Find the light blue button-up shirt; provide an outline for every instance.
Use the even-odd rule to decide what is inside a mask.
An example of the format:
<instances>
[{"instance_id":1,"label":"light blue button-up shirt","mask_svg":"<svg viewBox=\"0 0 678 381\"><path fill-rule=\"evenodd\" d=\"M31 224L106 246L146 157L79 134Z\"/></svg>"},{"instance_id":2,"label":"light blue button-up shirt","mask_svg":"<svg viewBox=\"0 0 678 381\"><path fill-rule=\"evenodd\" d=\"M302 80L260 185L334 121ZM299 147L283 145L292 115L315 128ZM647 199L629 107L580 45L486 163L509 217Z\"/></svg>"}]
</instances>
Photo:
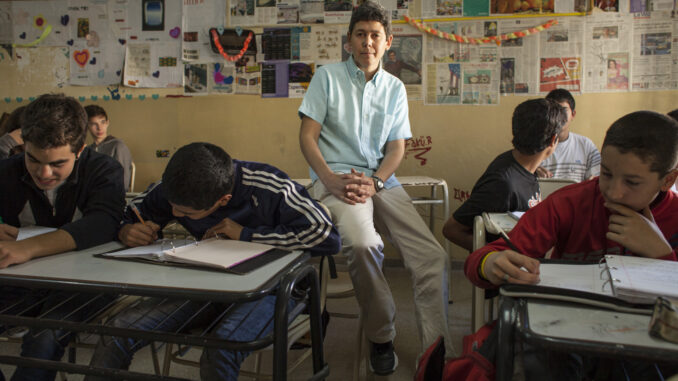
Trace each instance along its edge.
<instances>
[{"instance_id":1,"label":"light blue button-up shirt","mask_svg":"<svg viewBox=\"0 0 678 381\"><path fill-rule=\"evenodd\" d=\"M385 145L388 141L411 138L406 89L401 81L380 67L371 80L366 82L364 72L357 67L353 58L343 62L321 66L314 75L299 110L300 117L308 116L322 125L318 143L321 152L327 164L334 172L350 173L352 167L370 177L377 170L384 156ZM389 188L400 185L394 175L385 181L385 187ZM310 175L312 180L317 180L317 176L311 168Z\"/></svg>"}]
</instances>

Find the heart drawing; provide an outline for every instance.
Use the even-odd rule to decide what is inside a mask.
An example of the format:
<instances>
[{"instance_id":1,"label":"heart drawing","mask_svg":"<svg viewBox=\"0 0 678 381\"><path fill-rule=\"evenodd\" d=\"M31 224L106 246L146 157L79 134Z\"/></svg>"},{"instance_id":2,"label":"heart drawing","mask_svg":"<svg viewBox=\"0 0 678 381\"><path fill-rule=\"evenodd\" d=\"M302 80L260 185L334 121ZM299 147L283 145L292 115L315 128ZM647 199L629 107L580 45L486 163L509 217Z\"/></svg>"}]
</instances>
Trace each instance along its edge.
<instances>
[{"instance_id":1,"label":"heart drawing","mask_svg":"<svg viewBox=\"0 0 678 381\"><path fill-rule=\"evenodd\" d=\"M169 31L169 34L171 37L176 39L177 38L180 36L181 30L179 27L175 27Z\"/></svg>"},{"instance_id":2,"label":"heart drawing","mask_svg":"<svg viewBox=\"0 0 678 381\"><path fill-rule=\"evenodd\" d=\"M89 51L87 49L83 49L82 51L77 50L73 52L73 57L75 61L79 66L84 68L87 63L89 59L90 55Z\"/></svg>"}]
</instances>

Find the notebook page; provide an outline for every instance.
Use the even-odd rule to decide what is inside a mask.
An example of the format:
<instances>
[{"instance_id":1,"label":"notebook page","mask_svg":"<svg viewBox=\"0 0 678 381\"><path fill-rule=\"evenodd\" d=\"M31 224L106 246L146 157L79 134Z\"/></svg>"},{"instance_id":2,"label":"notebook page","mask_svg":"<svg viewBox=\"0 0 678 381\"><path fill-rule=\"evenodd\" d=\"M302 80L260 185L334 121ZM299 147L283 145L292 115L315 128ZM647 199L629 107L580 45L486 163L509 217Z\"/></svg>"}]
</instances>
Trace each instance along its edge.
<instances>
[{"instance_id":1,"label":"notebook page","mask_svg":"<svg viewBox=\"0 0 678 381\"><path fill-rule=\"evenodd\" d=\"M164 255L163 251L173 247L182 247L188 245L195 245L195 241L182 239L173 240L161 239L155 242L154 244L129 248L124 250L107 253L103 254L103 256L112 257L131 257L154 258L161 259Z\"/></svg>"},{"instance_id":2,"label":"notebook page","mask_svg":"<svg viewBox=\"0 0 678 381\"><path fill-rule=\"evenodd\" d=\"M554 264L542 263L540 266L540 281L538 285L543 286L575 290L612 296L613 294L610 287L603 287L603 285L608 278L608 273L603 265L602 267L597 264L575 264L571 265L567 264Z\"/></svg>"},{"instance_id":3,"label":"notebook page","mask_svg":"<svg viewBox=\"0 0 678 381\"><path fill-rule=\"evenodd\" d=\"M16 241L22 240L36 236L52 232L57 230L56 228L50 227L37 226L33 225L34 226L27 226L19 228Z\"/></svg>"},{"instance_id":4,"label":"notebook page","mask_svg":"<svg viewBox=\"0 0 678 381\"><path fill-rule=\"evenodd\" d=\"M274 248L273 246L269 245L234 240L213 238L201 241L196 245L190 245L179 248L175 250L165 250L165 254L169 258L183 262L210 265L228 269L229 268Z\"/></svg>"},{"instance_id":5,"label":"notebook page","mask_svg":"<svg viewBox=\"0 0 678 381\"><path fill-rule=\"evenodd\" d=\"M678 297L678 262L650 258L612 255L605 255L606 261L613 279L614 288L618 295L649 297L663 296Z\"/></svg>"}]
</instances>

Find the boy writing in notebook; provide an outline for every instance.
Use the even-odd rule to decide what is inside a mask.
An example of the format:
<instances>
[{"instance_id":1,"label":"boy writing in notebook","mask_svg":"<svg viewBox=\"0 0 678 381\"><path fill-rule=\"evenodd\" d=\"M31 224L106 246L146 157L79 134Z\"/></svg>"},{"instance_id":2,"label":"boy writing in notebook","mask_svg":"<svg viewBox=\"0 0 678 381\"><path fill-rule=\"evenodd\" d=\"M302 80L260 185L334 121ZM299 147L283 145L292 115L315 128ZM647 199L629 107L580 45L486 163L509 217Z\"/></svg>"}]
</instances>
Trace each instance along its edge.
<instances>
[{"instance_id":1,"label":"boy writing in notebook","mask_svg":"<svg viewBox=\"0 0 678 381\"><path fill-rule=\"evenodd\" d=\"M0 215L4 222L0 227L0 269L32 259L74 250L80 250L114 240L124 205L124 195L121 166L110 157L93 152L85 147L87 116L81 105L71 97L50 94L41 96L27 106L21 117L21 132L26 152L0 161ZM68 299L71 295L65 292L31 292L24 288L1 286L0 291L0 309L10 314L19 313L33 303L37 303L31 313L40 314L49 311L45 317L56 319L63 318L66 311L91 297L87 295ZM21 355L59 361L71 336L62 330L53 331L39 329L24 336ZM53 380L56 372L18 367L12 380ZM54 227L56 231L17 241L18 228L32 225ZM68 320L81 320L108 302L101 299L69 316ZM23 307L14 304L22 299Z\"/></svg>"},{"instance_id":2,"label":"boy writing in notebook","mask_svg":"<svg viewBox=\"0 0 678 381\"><path fill-rule=\"evenodd\" d=\"M330 209L342 238L351 276L364 325L365 336L371 342L370 367L378 375L388 375L396 369L397 363L393 342L395 335L395 304L388 284L382 271L383 243L379 233L383 233L401 253L405 266L412 275L417 322L423 350L440 335L444 336L448 354L454 353L449 338L447 320L447 270L448 266L447 255L421 218L394 174L404 155L405 139L411 137L407 98L403 83L383 69L379 62L393 40L388 14L383 7L367 0L353 11L348 30L348 39L352 52L351 57L344 62L322 66L314 75L298 113L301 117L300 140L301 150L310 166L313 183L311 193Z\"/></svg>"},{"instance_id":3,"label":"boy writing in notebook","mask_svg":"<svg viewBox=\"0 0 678 381\"><path fill-rule=\"evenodd\" d=\"M443 227L443 235L452 242L470 251L473 246L473 219L484 212L525 211L541 201L540 188L535 172L540 163L556 149L561 128L566 122L566 116L563 108L554 101L545 99L532 99L524 102L517 106L512 117L513 149L505 152L495 158L473 187L470 198L456 210Z\"/></svg>"},{"instance_id":4,"label":"boy writing in notebook","mask_svg":"<svg viewBox=\"0 0 678 381\"><path fill-rule=\"evenodd\" d=\"M209 238L218 235L229 239L268 244L282 249L310 251L312 255L330 255L340 251L340 237L323 209L311 198L303 187L289 179L287 175L276 168L265 164L234 160L220 147L207 143L193 143L179 149L170 160L160 182L132 201L145 223L141 223L130 206L126 209L119 234L120 240L128 246L148 245L155 241L161 228L174 218L196 238ZM200 313L202 322L214 320L220 312L219 307L200 312L202 304L151 298L134 307L124 310L113 319L112 325L120 327L172 331L179 329L195 314ZM235 341L252 341L258 334L272 331L275 302L275 295L270 295L256 301L239 304L216 325L213 335ZM128 368L134 353L148 343L127 338L104 337L97 346L90 365L109 368ZM206 348L201 358L201 380L237 380L241 363L249 353ZM97 380L100 378L88 376L85 380Z\"/></svg>"},{"instance_id":5,"label":"boy writing in notebook","mask_svg":"<svg viewBox=\"0 0 678 381\"><path fill-rule=\"evenodd\" d=\"M603 143L600 177L558 190L538 205L528 210L509 234L510 239L520 252L512 251L504 240L497 240L472 253L465 262L465 274L472 283L483 288L493 288L504 283L535 284L539 282L539 263L536 258L541 258L552 247L552 258L576 261L598 261L604 254L632 255L676 261L678 249L678 194L668 191L678 176L678 122L665 115L649 111L638 111L627 115L614 122L608 130Z\"/></svg>"}]
</instances>

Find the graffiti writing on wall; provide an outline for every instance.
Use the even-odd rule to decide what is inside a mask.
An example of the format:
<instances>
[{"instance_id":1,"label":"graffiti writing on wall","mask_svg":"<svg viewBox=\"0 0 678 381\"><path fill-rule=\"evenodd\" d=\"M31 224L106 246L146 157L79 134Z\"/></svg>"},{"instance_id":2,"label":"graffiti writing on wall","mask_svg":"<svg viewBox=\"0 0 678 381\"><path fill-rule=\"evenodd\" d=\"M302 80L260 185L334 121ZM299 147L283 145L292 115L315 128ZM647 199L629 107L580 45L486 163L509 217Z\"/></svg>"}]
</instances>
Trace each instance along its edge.
<instances>
[{"instance_id":1,"label":"graffiti writing on wall","mask_svg":"<svg viewBox=\"0 0 678 381\"><path fill-rule=\"evenodd\" d=\"M457 188L454 188L454 198L455 200L459 200L460 202L464 202L468 199L470 198L471 192L462 190Z\"/></svg>"},{"instance_id":2,"label":"graffiti writing on wall","mask_svg":"<svg viewBox=\"0 0 678 381\"><path fill-rule=\"evenodd\" d=\"M410 154L414 156L414 158L420 161L420 165L426 165L428 159L423 156L430 151L432 147L432 140L431 136L420 136L418 137L414 137L405 141L405 160L410 156Z\"/></svg>"}]
</instances>

